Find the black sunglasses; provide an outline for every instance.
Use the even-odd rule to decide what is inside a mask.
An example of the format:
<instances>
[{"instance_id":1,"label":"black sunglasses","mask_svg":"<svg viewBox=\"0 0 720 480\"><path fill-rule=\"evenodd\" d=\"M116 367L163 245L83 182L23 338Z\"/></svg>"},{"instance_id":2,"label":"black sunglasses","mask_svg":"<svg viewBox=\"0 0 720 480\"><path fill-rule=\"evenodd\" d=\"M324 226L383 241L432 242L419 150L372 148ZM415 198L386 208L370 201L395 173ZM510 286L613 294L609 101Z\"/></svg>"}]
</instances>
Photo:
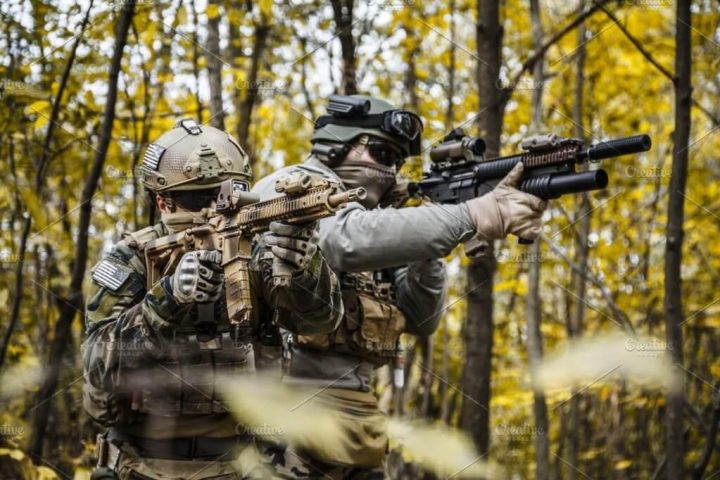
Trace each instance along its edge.
<instances>
[{"instance_id":1,"label":"black sunglasses","mask_svg":"<svg viewBox=\"0 0 720 480\"><path fill-rule=\"evenodd\" d=\"M369 154L374 160L383 165L388 166L397 166L399 169L404 163L404 157L399 150L388 143L381 141L369 141L366 146Z\"/></svg>"}]
</instances>

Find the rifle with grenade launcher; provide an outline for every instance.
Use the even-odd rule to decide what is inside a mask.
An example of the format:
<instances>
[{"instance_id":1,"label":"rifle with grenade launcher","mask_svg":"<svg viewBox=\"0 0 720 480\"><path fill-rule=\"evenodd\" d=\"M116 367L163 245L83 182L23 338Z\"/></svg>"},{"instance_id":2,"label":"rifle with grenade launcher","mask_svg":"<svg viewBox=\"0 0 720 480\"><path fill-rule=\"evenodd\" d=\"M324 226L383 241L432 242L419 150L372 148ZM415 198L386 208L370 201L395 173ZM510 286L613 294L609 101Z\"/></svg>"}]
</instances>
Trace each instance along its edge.
<instances>
[{"instance_id":1,"label":"rifle with grenade launcher","mask_svg":"<svg viewBox=\"0 0 720 480\"><path fill-rule=\"evenodd\" d=\"M538 135L527 138L521 142L521 148L524 152L496 158L485 158L485 143L482 138L467 136L461 128L456 128L437 145L430 150L430 157L433 163L419 182L409 182L402 188L410 198L424 198L437 203L460 203L484 195L490 191L521 161L525 166L518 189L544 199L552 199L568 194L603 189L608 185L609 179L606 170L594 169L577 172L576 167L587 162L595 163L608 158L648 151L652 146L651 138L645 134L599 142L590 146L584 146L581 140L570 138L563 138L553 134ZM521 239L520 243L532 243Z\"/></svg>"}]
</instances>

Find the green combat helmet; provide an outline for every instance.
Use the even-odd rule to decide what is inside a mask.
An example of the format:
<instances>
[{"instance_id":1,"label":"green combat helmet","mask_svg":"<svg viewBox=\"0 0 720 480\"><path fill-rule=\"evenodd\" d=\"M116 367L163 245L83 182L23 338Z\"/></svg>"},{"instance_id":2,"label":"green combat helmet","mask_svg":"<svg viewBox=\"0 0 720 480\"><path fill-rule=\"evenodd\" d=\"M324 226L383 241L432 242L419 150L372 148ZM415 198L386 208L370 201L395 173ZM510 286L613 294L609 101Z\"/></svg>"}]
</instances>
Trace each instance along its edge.
<instances>
[{"instance_id":1,"label":"green combat helmet","mask_svg":"<svg viewBox=\"0 0 720 480\"><path fill-rule=\"evenodd\" d=\"M142 165L137 167L136 175L147 189L155 193L178 191L209 190L220 186L225 180L236 179L249 183L252 175L248 156L236 141L226 132L210 126L200 126L192 119L183 119L177 123L173 129L162 135L147 147Z\"/></svg>"},{"instance_id":2,"label":"green combat helmet","mask_svg":"<svg viewBox=\"0 0 720 480\"><path fill-rule=\"evenodd\" d=\"M422 122L415 113L397 109L387 102L377 98L360 95L331 95L327 108L327 114L321 116L316 120L314 133L312 137L313 151L330 160L334 160L347 154L348 149L330 147L333 143L348 146L354 140L363 135L368 135L386 140L400 149L403 157L415 156L420 154Z\"/></svg>"}]
</instances>

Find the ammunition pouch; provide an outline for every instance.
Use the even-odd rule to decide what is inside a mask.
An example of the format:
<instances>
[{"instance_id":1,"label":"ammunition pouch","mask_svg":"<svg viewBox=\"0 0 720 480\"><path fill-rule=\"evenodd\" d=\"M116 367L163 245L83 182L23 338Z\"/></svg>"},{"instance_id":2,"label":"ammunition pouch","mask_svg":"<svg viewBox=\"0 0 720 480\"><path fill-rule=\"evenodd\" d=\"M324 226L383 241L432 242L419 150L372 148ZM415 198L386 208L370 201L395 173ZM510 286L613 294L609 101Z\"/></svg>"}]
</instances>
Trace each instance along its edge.
<instances>
[{"instance_id":1,"label":"ammunition pouch","mask_svg":"<svg viewBox=\"0 0 720 480\"><path fill-rule=\"evenodd\" d=\"M229 332L223 332L212 338L202 339L197 335L177 336L170 346L168 353L144 370L136 370L128 373L129 378L123 383L133 389L133 409L145 414L166 416L185 415L203 415L229 412L219 395L219 385L226 376L237 375L254 371L254 355L253 346L250 342L234 340Z\"/></svg>"},{"instance_id":2,"label":"ammunition pouch","mask_svg":"<svg viewBox=\"0 0 720 480\"><path fill-rule=\"evenodd\" d=\"M387 364L398 353L399 339L405 328L405 317L397 307L394 289L391 283L374 281L369 274L344 274L342 280L342 289L345 314L338 328L329 334L298 335L295 342L301 347L322 350L330 350L340 353L345 353L360 357L376 366Z\"/></svg>"},{"instance_id":3,"label":"ammunition pouch","mask_svg":"<svg viewBox=\"0 0 720 480\"><path fill-rule=\"evenodd\" d=\"M104 426L133 424L138 414L145 414L162 416L201 415L229 412L219 395L219 385L226 376L248 373L255 371L255 357L252 343L245 339L236 340L231 333L226 331L209 338L204 338L197 334L183 335L178 334L160 358L147 353L143 354L144 368L129 368L120 370L120 376L113 386L99 385L91 380L92 370L86 374L83 396L83 407L93 419Z\"/></svg>"}]
</instances>

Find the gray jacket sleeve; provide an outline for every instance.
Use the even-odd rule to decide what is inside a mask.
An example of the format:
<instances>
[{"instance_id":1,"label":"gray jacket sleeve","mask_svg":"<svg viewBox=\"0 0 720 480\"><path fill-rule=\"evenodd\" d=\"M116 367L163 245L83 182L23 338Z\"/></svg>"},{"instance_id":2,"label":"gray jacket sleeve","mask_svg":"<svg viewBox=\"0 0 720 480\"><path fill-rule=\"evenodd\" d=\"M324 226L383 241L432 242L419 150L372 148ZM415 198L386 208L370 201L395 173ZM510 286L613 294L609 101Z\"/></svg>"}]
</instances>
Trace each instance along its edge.
<instances>
[{"instance_id":1,"label":"gray jacket sleeve","mask_svg":"<svg viewBox=\"0 0 720 480\"><path fill-rule=\"evenodd\" d=\"M457 245L470 239L474 233L474 228L465 205L427 205L397 209L392 208L365 210L360 204L352 203L334 216L320 220L320 246L327 260L333 268L340 271L353 272L373 271L446 256Z\"/></svg>"},{"instance_id":2,"label":"gray jacket sleeve","mask_svg":"<svg viewBox=\"0 0 720 480\"><path fill-rule=\"evenodd\" d=\"M319 220L320 246L327 261L335 271L348 272L371 271L401 266L416 262L444 257L459 244L471 239L475 230L465 205L427 205L397 209L391 208L367 210L358 203L351 203L333 216ZM311 162L284 168L258 181L252 190L264 200L278 196L274 189L274 182L280 175L298 170L310 173L326 175L337 180L332 171L318 162Z\"/></svg>"},{"instance_id":3,"label":"gray jacket sleeve","mask_svg":"<svg viewBox=\"0 0 720 480\"><path fill-rule=\"evenodd\" d=\"M427 261L413 263L395 270L394 275L394 282L399 308L404 313L406 320L406 332L414 335L423 336L431 335L437 328L441 318L446 297L445 266L443 259L432 259Z\"/></svg>"}]
</instances>

